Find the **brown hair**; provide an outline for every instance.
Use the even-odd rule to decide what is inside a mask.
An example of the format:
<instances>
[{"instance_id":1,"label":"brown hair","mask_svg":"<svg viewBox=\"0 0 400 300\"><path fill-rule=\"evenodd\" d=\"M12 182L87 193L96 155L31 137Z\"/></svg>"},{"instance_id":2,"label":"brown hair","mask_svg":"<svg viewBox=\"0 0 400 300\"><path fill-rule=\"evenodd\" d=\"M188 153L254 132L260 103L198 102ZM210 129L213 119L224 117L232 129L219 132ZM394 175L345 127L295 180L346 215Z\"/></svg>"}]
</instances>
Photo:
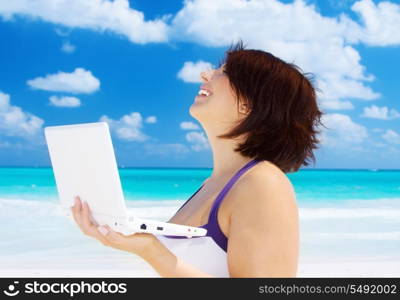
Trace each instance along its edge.
<instances>
[{"instance_id":1,"label":"brown hair","mask_svg":"<svg viewBox=\"0 0 400 300\"><path fill-rule=\"evenodd\" d=\"M299 67L292 63L288 63L265 51L249 49L245 49L244 43L240 40L226 51L224 59L220 62L220 66L225 63L224 71L228 76L231 87L237 98L238 110L240 103L246 103L250 113L236 126L229 132L217 137L222 138L235 138L245 133L246 139L234 150L239 152L244 156L262 160L267 160L273 163L286 173L296 171L303 165L308 166L310 158L315 165L315 158L313 151L320 141L316 135L321 132L316 129L321 123L322 112L318 108L316 96L316 90L311 82L312 78L306 77L314 74L308 73L303 73Z\"/></svg>"}]
</instances>

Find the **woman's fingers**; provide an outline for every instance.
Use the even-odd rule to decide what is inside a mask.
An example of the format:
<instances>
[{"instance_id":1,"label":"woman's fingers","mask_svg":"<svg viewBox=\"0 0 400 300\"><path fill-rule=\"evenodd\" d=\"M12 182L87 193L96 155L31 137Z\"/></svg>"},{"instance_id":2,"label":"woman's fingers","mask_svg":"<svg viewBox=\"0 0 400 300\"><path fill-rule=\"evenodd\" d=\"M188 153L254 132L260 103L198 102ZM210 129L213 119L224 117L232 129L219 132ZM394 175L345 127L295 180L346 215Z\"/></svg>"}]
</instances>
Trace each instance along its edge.
<instances>
[{"instance_id":1,"label":"woman's fingers","mask_svg":"<svg viewBox=\"0 0 400 300\"><path fill-rule=\"evenodd\" d=\"M107 245L119 249L123 250L123 247L122 247L124 240L125 237L121 234L111 229L108 225L103 225L105 226L99 226L97 229L98 231L106 241Z\"/></svg>"},{"instance_id":2,"label":"woman's fingers","mask_svg":"<svg viewBox=\"0 0 400 300\"><path fill-rule=\"evenodd\" d=\"M72 209L74 218L79 227L84 234L87 235L91 236L93 232L89 218L87 217L89 213L88 207L86 202L82 203L82 202L78 196L77 195L75 202L75 204Z\"/></svg>"},{"instance_id":3,"label":"woman's fingers","mask_svg":"<svg viewBox=\"0 0 400 300\"><path fill-rule=\"evenodd\" d=\"M103 245L111 247L118 248L119 250L119 246L121 243L121 238L119 235L119 233L115 232L106 225L105 226L101 226L95 227L94 225L95 238L99 240Z\"/></svg>"},{"instance_id":4,"label":"woman's fingers","mask_svg":"<svg viewBox=\"0 0 400 300\"><path fill-rule=\"evenodd\" d=\"M85 233L88 234L92 233L93 230L92 225L90 221L88 204L85 202L83 202L82 209L82 226Z\"/></svg>"},{"instance_id":5,"label":"woman's fingers","mask_svg":"<svg viewBox=\"0 0 400 300\"><path fill-rule=\"evenodd\" d=\"M122 233L117 232L112 229L107 225L102 226L107 230L107 234L106 237L109 241L117 244L121 242L124 238L124 235L120 234Z\"/></svg>"},{"instance_id":6,"label":"woman's fingers","mask_svg":"<svg viewBox=\"0 0 400 300\"><path fill-rule=\"evenodd\" d=\"M91 212L87 202L83 202L82 209L82 225L83 229L86 233L88 235L95 238L100 241L103 245L107 246L111 246L110 241L99 231L99 227L91 221Z\"/></svg>"},{"instance_id":7,"label":"woman's fingers","mask_svg":"<svg viewBox=\"0 0 400 300\"><path fill-rule=\"evenodd\" d=\"M112 230L108 225L103 226L99 226L93 222L91 216L91 212L87 202L83 201L77 196L75 199L75 204L71 208L72 213L75 221L78 225L81 231L86 235L95 238L100 241L103 245L118 248L123 244L123 240L124 236L121 234Z\"/></svg>"},{"instance_id":8,"label":"woman's fingers","mask_svg":"<svg viewBox=\"0 0 400 300\"><path fill-rule=\"evenodd\" d=\"M71 212L72 210L73 217L76 223L80 226L81 226L81 205L80 198L77 196L75 199L74 205L71 208Z\"/></svg>"}]
</instances>

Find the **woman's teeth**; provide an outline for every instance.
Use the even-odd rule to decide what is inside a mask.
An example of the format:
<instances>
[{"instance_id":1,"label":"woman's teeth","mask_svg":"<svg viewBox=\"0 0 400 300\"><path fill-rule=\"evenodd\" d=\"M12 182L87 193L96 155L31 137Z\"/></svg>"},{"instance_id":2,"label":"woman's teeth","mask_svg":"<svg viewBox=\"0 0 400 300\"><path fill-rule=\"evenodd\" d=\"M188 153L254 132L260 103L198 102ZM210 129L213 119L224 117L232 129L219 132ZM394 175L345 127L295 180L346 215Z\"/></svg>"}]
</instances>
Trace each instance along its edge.
<instances>
[{"instance_id":1,"label":"woman's teeth","mask_svg":"<svg viewBox=\"0 0 400 300\"><path fill-rule=\"evenodd\" d=\"M210 92L206 90L202 89L200 89L198 93L198 95L205 96L209 96L210 94Z\"/></svg>"}]
</instances>

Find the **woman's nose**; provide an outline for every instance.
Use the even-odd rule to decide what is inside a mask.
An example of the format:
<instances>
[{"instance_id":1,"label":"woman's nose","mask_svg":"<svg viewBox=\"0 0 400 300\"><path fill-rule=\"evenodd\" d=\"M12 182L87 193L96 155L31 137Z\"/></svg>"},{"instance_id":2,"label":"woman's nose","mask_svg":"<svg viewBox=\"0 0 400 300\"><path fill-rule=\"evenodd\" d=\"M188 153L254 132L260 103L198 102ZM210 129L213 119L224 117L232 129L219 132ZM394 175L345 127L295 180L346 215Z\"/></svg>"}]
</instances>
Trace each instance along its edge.
<instances>
[{"instance_id":1,"label":"woman's nose","mask_svg":"<svg viewBox=\"0 0 400 300\"><path fill-rule=\"evenodd\" d=\"M200 74L201 80L206 82L209 81L210 81L211 77L211 70L206 70L208 71L202 71Z\"/></svg>"},{"instance_id":2,"label":"woman's nose","mask_svg":"<svg viewBox=\"0 0 400 300\"><path fill-rule=\"evenodd\" d=\"M201 81L205 82L209 80L208 79L206 75L205 71L204 71L200 73Z\"/></svg>"}]
</instances>

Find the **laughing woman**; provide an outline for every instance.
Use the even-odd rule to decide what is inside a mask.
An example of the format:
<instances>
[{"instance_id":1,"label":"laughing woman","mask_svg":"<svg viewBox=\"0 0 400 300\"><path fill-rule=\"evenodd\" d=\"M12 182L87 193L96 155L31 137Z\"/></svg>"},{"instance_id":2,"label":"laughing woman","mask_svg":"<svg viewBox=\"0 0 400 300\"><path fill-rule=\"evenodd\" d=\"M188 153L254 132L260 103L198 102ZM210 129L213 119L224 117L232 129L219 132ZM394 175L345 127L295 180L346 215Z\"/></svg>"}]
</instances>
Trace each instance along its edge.
<instances>
[{"instance_id":1,"label":"laughing woman","mask_svg":"<svg viewBox=\"0 0 400 300\"><path fill-rule=\"evenodd\" d=\"M85 235L98 239L104 245L139 255L163 277L297 277L299 246L299 217L294 188L285 173L295 172L303 165L308 166L310 161L316 162L313 152L319 142L317 136L322 114L318 107L315 90L309 78L295 65L284 61L267 52L257 50L245 49L241 41L228 49L225 57L218 68L202 72L200 76L203 83L190 109L190 114L202 125L212 149L213 161L213 172L168 222L206 228L208 234L204 237L155 236L147 233L138 233L126 236L113 231L107 226L96 227L90 220L90 208L77 197L72 209L75 220Z\"/></svg>"}]
</instances>

